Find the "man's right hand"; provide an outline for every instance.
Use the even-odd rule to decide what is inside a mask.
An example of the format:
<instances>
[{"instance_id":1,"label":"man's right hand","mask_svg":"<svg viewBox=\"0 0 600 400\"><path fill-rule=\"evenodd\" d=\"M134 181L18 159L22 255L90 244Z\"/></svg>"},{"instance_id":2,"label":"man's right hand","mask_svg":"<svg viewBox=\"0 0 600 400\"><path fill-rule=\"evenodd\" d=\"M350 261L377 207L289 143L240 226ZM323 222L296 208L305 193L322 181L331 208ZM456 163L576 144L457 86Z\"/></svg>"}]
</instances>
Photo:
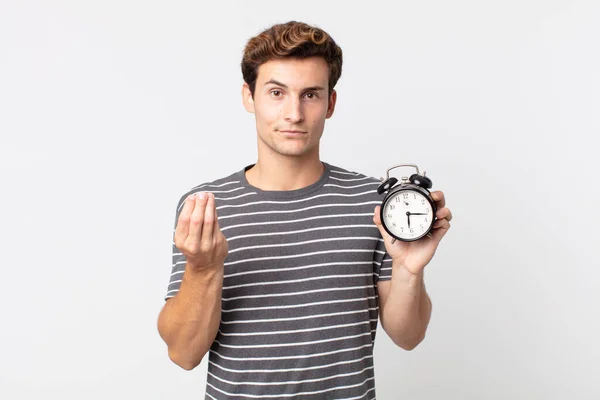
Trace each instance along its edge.
<instances>
[{"instance_id":1,"label":"man's right hand","mask_svg":"<svg viewBox=\"0 0 600 400\"><path fill-rule=\"evenodd\" d=\"M187 266L195 272L208 269L222 267L228 252L228 244L219 226L215 204L214 193L198 193L188 197L179 216L174 238L175 245L187 259Z\"/></svg>"}]
</instances>

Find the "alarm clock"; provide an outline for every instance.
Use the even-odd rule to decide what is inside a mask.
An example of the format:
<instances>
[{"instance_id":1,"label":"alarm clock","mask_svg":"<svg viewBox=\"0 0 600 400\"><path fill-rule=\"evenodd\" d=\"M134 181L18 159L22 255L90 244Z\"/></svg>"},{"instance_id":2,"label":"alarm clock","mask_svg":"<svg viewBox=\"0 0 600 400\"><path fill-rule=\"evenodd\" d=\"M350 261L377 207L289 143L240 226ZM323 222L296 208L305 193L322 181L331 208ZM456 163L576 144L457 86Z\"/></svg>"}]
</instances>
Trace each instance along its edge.
<instances>
[{"instance_id":1,"label":"alarm clock","mask_svg":"<svg viewBox=\"0 0 600 400\"><path fill-rule=\"evenodd\" d=\"M380 217L383 228L392 236L392 244L397 240L405 242L410 242L418 240L429 234L436 219L436 206L429 190L432 186L432 181L426 175L425 171L421 174L417 165L413 164L399 164L388 169L386 173L386 179L381 178L382 182L377 190L380 195L387 192L383 198L380 210ZM390 171L402 167L413 167L417 171L408 177L404 176L398 184L398 178L390 177Z\"/></svg>"}]
</instances>

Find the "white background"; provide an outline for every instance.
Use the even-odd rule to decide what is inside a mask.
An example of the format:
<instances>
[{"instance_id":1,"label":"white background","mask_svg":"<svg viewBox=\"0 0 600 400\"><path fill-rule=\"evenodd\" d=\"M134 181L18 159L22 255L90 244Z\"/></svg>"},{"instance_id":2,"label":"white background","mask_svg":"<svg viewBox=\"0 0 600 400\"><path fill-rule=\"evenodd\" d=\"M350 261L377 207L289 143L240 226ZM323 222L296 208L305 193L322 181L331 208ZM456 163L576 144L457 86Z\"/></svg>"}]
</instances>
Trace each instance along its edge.
<instances>
[{"instance_id":1,"label":"white background","mask_svg":"<svg viewBox=\"0 0 600 400\"><path fill-rule=\"evenodd\" d=\"M426 271L427 288L435 305L426 341L410 353L394 346L380 328L375 350L377 392L380 399L600 399L599 291L598 144L600 127L600 3L596 1L402 1L398 2L270 1L203 3L199 1L46 1L0 0L0 142L1 206L0 399L202 399L207 361L189 373L171 363L155 326L171 270L171 239L177 200L190 186L221 177L255 161L256 135L253 116L242 109L240 60L246 40L273 24L295 19L318 25L330 33L345 52L336 113L327 123L320 153L326 162L381 178L389 166L402 162L417 163L446 195L454 217L452 227Z\"/></svg>"}]
</instances>

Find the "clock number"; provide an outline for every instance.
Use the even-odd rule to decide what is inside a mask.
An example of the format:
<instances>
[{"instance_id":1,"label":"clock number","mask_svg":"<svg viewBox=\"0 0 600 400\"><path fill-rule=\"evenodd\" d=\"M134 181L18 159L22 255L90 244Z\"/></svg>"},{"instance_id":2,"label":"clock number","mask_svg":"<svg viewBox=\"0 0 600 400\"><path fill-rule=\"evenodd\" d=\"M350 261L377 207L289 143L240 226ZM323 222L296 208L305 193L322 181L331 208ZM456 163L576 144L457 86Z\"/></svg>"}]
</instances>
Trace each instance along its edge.
<instances>
[{"instance_id":1,"label":"clock number","mask_svg":"<svg viewBox=\"0 0 600 400\"><path fill-rule=\"evenodd\" d=\"M394 210L395 209L395 205L391 204L389 208L391 209L389 210Z\"/></svg>"},{"instance_id":2,"label":"clock number","mask_svg":"<svg viewBox=\"0 0 600 400\"><path fill-rule=\"evenodd\" d=\"M388 214L388 216L387 214L388 218L392 218L392 214Z\"/></svg>"},{"instance_id":3,"label":"clock number","mask_svg":"<svg viewBox=\"0 0 600 400\"><path fill-rule=\"evenodd\" d=\"M412 227L410 230L410 233L414 233L414 229Z\"/></svg>"},{"instance_id":4,"label":"clock number","mask_svg":"<svg viewBox=\"0 0 600 400\"><path fill-rule=\"evenodd\" d=\"M409 194L408 193L404 193L403 195L404 199L408 199Z\"/></svg>"}]
</instances>

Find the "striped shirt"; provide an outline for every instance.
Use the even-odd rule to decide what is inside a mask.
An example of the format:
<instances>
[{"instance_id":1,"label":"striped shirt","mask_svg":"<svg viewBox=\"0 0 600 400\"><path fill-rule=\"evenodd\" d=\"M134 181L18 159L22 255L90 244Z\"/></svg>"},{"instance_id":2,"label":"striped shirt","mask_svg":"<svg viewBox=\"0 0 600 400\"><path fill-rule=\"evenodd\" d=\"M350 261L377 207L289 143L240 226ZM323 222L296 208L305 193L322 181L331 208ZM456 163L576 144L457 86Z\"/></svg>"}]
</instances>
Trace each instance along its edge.
<instances>
[{"instance_id":1,"label":"striped shirt","mask_svg":"<svg viewBox=\"0 0 600 400\"><path fill-rule=\"evenodd\" d=\"M248 166L226 177L194 187L182 196L177 206L176 221L186 198L194 192L214 192L220 228L228 241L229 251L224 263L221 324L210 350L206 390L207 399L359 399L375 399L373 349L378 321L377 280L391 280L391 260L387 253L380 233L372 219L375 206L381 204L383 197L377 193L378 179L325 163L325 171L317 182L301 189L286 191L265 191L250 185L244 176ZM172 273L165 298L174 297L179 290L186 262L185 258L173 243Z\"/></svg>"}]
</instances>

